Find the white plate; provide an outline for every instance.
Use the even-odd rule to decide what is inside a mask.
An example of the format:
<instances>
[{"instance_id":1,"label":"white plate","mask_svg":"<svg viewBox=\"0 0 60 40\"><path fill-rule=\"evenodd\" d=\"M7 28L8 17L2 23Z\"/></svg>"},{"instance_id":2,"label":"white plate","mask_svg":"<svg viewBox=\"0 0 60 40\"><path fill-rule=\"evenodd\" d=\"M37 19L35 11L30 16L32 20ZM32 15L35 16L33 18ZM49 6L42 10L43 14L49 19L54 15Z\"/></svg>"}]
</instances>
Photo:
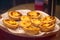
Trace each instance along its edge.
<instances>
[{"instance_id":1,"label":"white plate","mask_svg":"<svg viewBox=\"0 0 60 40\"><path fill-rule=\"evenodd\" d=\"M23 30L20 28L18 28L15 30L10 29L5 27L3 24L2 20L5 19L10 18L8 16L8 12L5 13L1 15L2 17L2 19L0 19L0 23L1 27L0 28L8 33L19 36L29 37L25 34L24 30ZM58 24L60 23L60 21L57 17L56 20L57 18L56 23L56 25L54 30L50 32L45 33L47 32L41 32L40 34L31 36L28 36L30 37L40 37L38 36L43 37L45 34L45 36L49 34L49 35L54 33L58 31L59 31L60 28ZM32 10L15 10L23 14L24 15L28 14L27 13L31 11ZM49 15L44 12L36 10L36 11L41 13L42 17L49 16Z\"/></svg>"}]
</instances>

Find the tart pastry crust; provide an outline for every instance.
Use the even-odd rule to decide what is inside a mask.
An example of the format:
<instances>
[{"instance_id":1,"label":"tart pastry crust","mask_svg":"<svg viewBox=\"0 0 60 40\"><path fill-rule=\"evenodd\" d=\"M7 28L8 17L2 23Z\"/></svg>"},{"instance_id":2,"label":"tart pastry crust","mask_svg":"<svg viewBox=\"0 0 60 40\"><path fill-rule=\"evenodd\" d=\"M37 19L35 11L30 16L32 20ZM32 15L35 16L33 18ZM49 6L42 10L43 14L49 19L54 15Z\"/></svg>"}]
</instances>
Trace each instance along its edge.
<instances>
[{"instance_id":1,"label":"tart pastry crust","mask_svg":"<svg viewBox=\"0 0 60 40\"><path fill-rule=\"evenodd\" d=\"M26 27L23 28L23 30L27 33L25 34L31 35L35 35L39 34L40 29L36 27L31 25L32 26Z\"/></svg>"},{"instance_id":2,"label":"tart pastry crust","mask_svg":"<svg viewBox=\"0 0 60 40\"><path fill-rule=\"evenodd\" d=\"M41 14L40 13L35 11L30 11L32 12L28 12L27 15L31 18L40 18L41 16Z\"/></svg>"},{"instance_id":3,"label":"tart pastry crust","mask_svg":"<svg viewBox=\"0 0 60 40\"><path fill-rule=\"evenodd\" d=\"M55 17L51 16L47 16L41 19L41 24L39 26L41 29L41 31L48 32L54 30L55 27L55 23L56 21Z\"/></svg>"},{"instance_id":4,"label":"tart pastry crust","mask_svg":"<svg viewBox=\"0 0 60 40\"><path fill-rule=\"evenodd\" d=\"M41 30L41 31L45 32L49 32L53 30L54 30L55 26L55 24L41 24L43 25L39 25L39 26Z\"/></svg>"},{"instance_id":5,"label":"tart pastry crust","mask_svg":"<svg viewBox=\"0 0 60 40\"><path fill-rule=\"evenodd\" d=\"M19 12L15 11L9 11L8 14L9 17L14 20L20 20L20 17L23 15Z\"/></svg>"},{"instance_id":6,"label":"tart pastry crust","mask_svg":"<svg viewBox=\"0 0 60 40\"><path fill-rule=\"evenodd\" d=\"M16 21L9 19L5 19L4 18L3 23L6 27L13 29L16 29L18 27L18 23Z\"/></svg>"}]
</instances>

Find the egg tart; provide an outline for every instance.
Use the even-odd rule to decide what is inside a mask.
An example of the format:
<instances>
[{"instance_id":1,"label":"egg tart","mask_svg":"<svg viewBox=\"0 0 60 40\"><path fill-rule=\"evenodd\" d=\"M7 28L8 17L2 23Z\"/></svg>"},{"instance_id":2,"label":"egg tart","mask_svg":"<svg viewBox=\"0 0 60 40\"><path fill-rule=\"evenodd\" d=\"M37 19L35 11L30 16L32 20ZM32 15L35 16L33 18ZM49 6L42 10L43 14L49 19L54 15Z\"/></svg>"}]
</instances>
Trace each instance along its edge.
<instances>
[{"instance_id":1,"label":"egg tart","mask_svg":"<svg viewBox=\"0 0 60 40\"><path fill-rule=\"evenodd\" d=\"M23 30L27 33L25 34L31 35L35 35L39 34L40 29L36 27L31 25L32 26L26 27L23 28Z\"/></svg>"},{"instance_id":2,"label":"egg tart","mask_svg":"<svg viewBox=\"0 0 60 40\"><path fill-rule=\"evenodd\" d=\"M30 21L30 19L27 15L23 15L22 17L21 15L21 20L24 21Z\"/></svg>"},{"instance_id":3,"label":"egg tart","mask_svg":"<svg viewBox=\"0 0 60 40\"><path fill-rule=\"evenodd\" d=\"M40 20L44 23L54 23L54 25L56 21L55 17L51 16L47 16L43 18Z\"/></svg>"},{"instance_id":4,"label":"egg tart","mask_svg":"<svg viewBox=\"0 0 60 40\"><path fill-rule=\"evenodd\" d=\"M50 32L50 31L54 30L55 26L55 24L51 24L45 23L44 24L40 24L39 26L41 30L41 31L46 32Z\"/></svg>"},{"instance_id":5,"label":"egg tart","mask_svg":"<svg viewBox=\"0 0 60 40\"><path fill-rule=\"evenodd\" d=\"M20 12L14 11L9 11L8 14L9 17L14 20L19 20L22 15Z\"/></svg>"},{"instance_id":6,"label":"egg tart","mask_svg":"<svg viewBox=\"0 0 60 40\"><path fill-rule=\"evenodd\" d=\"M35 11L30 11L32 12L28 12L27 15L31 18L40 18L41 16L41 14L40 13Z\"/></svg>"},{"instance_id":7,"label":"egg tart","mask_svg":"<svg viewBox=\"0 0 60 40\"><path fill-rule=\"evenodd\" d=\"M38 19L31 19L31 23L36 26L37 26L42 22Z\"/></svg>"},{"instance_id":8,"label":"egg tart","mask_svg":"<svg viewBox=\"0 0 60 40\"><path fill-rule=\"evenodd\" d=\"M23 27L27 27L31 25L31 22L29 21L20 21L19 24L19 26L23 28Z\"/></svg>"},{"instance_id":9,"label":"egg tart","mask_svg":"<svg viewBox=\"0 0 60 40\"><path fill-rule=\"evenodd\" d=\"M5 19L4 18L3 23L6 27L13 29L16 29L18 27L18 23L16 21L9 19Z\"/></svg>"}]
</instances>

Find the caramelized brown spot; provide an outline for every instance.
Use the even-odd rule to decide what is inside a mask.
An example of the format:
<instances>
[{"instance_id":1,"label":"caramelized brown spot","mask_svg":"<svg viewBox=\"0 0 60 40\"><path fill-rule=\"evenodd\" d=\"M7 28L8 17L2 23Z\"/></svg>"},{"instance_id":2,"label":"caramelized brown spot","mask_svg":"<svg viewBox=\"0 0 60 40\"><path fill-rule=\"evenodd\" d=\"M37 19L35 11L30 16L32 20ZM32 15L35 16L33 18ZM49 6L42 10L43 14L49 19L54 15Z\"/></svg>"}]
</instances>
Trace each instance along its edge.
<instances>
[{"instance_id":1,"label":"caramelized brown spot","mask_svg":"<svg viewBox=\"0 0 60 40\"><path fill-rule=\"evenodd\" d=\"M31 12L28 12L27 15L30 16L29 13Z\"/></svg>"},{"instance_id":2,"label":"caramelized brown spot","mask_svg":"<svg viewBox=\"0 0 60 40\"><path fill-rule=\"evenodd\" d=\"M37 16L41 14L37 12Z\"/></svg>"},{"instance_id":3,"label":"caramelized brown spot","mask_svg":"<svg viewBox=\"0 0 60 40\"><path fill-rule=\"evenodd\" d=\"M22 16L23 15L19 12L16 12L21 15L18 16Z\"/></svg>"},{"instance_id":4,"label":"caramelized brown spot","mask_svg":"<svg viewBox=\"0 0 60 40\"><path fill-rule=\"evenodd\" d=\"M4 21L11 21L8 19L6 20Z\"/></svg>"},{"instance_id":5,"label":"caramelized brown spot","mask_svg":"<svg viewBox=\"0 0 60 40\"><path fill-rule=\"evenodd\" d=\"M28 16L30 16L29 14Z\"/></svg>"},{"instance_id":6,"label":"caramelized brown spot","mask_svg":"<svg viewBox=\"0 0 60 40\"><path fill-rule=\"evenodd\" d=\"M14 12L11 12L11 14L12 16Z\"/></svg>"},{"instance_id":7,"label":"caramelized brown spot","mask_svg":"<svg viewBox=\"0 0 60 40\"><path fill-rule=\"evenodd\" d=\"M12 11L11 14L12 16L14 12L15 12L17 11ZM23 15L18 12L16 13L21 14L18 16L22 16Z\"/></svg>"},{"instance_id":8,"label":"caramelized brown spot","mask_svg":"<svg viewBox=\"0 0 60 40\"><path fill-rule=\"evenodd\" d=\"M27 28L29 28L28 26Z\"/></svg>"}]
</instances>

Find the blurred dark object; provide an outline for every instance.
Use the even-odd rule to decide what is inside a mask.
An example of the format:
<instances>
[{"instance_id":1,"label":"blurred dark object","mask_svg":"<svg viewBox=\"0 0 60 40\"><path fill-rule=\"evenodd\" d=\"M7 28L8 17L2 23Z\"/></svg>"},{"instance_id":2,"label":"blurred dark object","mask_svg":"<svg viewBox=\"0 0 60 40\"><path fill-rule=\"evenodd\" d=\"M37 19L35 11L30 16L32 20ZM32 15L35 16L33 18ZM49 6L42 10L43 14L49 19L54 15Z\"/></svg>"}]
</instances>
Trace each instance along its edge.
<instances>
[{"instance_id":1,"label":"blurred dark object","mask_svg":"<svg viewBox=\"0 0 60 40\"><path fill-rule=\"evenodd\" d=\"M0 0L0 14L4 13L5 12L11 8L21 4L32 3L35 1L33 0Z\"/></svg>"},{"instance_id":2,"label":"blurred dark object","mask_svg":"<svg viewBox=\"0 0 60 40\"><path fill-rule=\"evenodd\" d=\"M24 4L29 3L34 3L35 0L14 0L16 1L16 5Z\"/></svg>"},{"instance_id":3,"label":"blurred dark object","mask_svg":"<svg viewBox=\"0 0 60 40\"><path fill-rule=\"evenodd\" d=\"M55 11L57 2L56 0L48 0L48 14L52 16L54 16L55 15Z\"/></svg>"},{"instance_id":4,"label":"blurred dark object","mask_svg":"<svg viewBox=\"0 0 60 40\"><path fill-rule=\"evenodd\" d=\"M44 12L48 13L48 0L45 0L44 3Z\"/></svg>"},{"instance_id":5,"label":"blurred dark object","mask_svg":"<svg viewBox=\"0 0 60 40\"><path fill-rule=\"evenodd\" d=\"M57 5L60 5L60 0L57 0Z\"/></svg>"},{"instance_id":6,"label":"blurred dark object","mask_svg":"<svg viewBox=\"0 0 60 40\"><path fill-rule=\"evenodd\" d=\"M0 0L0 14L5 12L13 6L12 4L12 0Z\"/></svg>"}]
</instances>

